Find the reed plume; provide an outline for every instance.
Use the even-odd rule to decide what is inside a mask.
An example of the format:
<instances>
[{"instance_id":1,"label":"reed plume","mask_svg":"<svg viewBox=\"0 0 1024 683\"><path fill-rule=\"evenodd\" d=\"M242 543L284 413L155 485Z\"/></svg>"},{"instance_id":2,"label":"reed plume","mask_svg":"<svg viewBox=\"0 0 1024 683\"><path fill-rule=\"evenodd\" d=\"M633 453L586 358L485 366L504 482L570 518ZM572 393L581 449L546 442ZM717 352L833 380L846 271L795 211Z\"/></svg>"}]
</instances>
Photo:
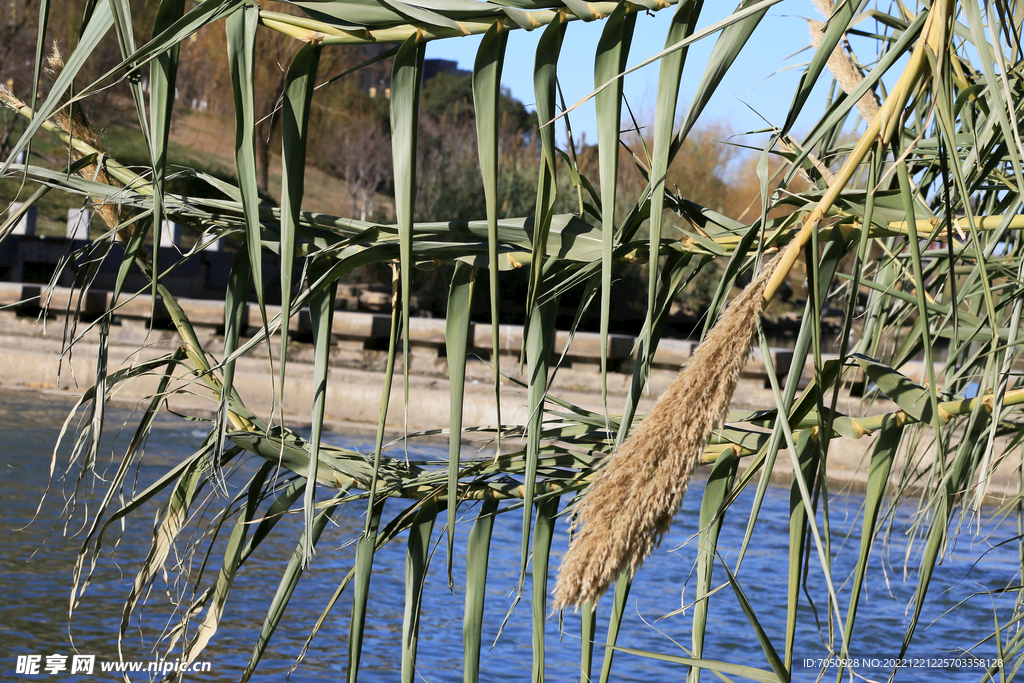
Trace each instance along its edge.
<instances>
[{"instance_id":1,"label":"reed plume","mask_svg":"<svg viewBox=\"0 0 1024 683\"><path fill-rule=\"evenodd\" d=\"M556 581L554 609L577 608L591 600L596 601L621 572L628 568L633 575L671 525L694 469L714 428L723 422L740 373L748 358L751 340L763 308L765 285L779 262L777 257L765 265L758 276L729 304L694 355L637 428L600 470L578 509L574 524L575 533Z\"/></svg>"},{"instance_id":2,"label":"reed plume","mask_svg":"<svg viewBox=\"0 0 1024 683\"><path fill-rule=\"evenodd\" d=\"M846 94L850 95L863 80L863 74L854 62L845 37L829 56L826 65ZM872 121L880 109L880 103L874 91L869 91L856 103L864 121ZM809 24L812 46L818 47L824 34L825 23L810 19ZM832 0L811 0L824 17L828 18L832 15L834 8Z\"/></svg>"},{"instance_id":3,"label":"reed plume","mask_svg":"<svg viewBox=\"0 0 1024 683\"><path fill-rule=\"evenodd\" d=\"M555 589L554 609L577 608L600 597L615 578L627 568L633 575L669 528L694 469L715 426L721 423L727 410L741 369L745 366L751 340L764 304L772 298L818 226L867 155L881 140L884 144L892 138L910 96L931 74L929 55L935 57L944 51L955 4L949 0L934 1L907 66L839 170L830 178L827 190L786 247L764 267L755 280L726 308L697 351L640 425L600 470L578 509L574 524L578 530L561 565Z\"/></svg>"}]
</instances>

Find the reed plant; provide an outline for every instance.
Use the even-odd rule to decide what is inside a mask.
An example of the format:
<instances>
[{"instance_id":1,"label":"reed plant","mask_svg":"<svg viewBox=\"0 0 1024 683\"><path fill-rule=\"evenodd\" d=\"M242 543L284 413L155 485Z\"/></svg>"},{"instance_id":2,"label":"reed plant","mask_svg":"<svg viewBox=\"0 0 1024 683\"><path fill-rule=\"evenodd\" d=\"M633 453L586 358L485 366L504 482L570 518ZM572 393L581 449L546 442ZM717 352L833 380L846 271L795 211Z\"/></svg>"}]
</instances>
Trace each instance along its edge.
<instances>
[{"instance_id":1,"label":"reed plant","mask_svg":"<svg viewBox=\"0 0 1024 683\"><path fill-rule=\"evenodd\" d=\"M161 500L149 555L130 559L135 575L117 634L123 638L178 552L201 558L223 527L229 537L217 572L188 577L162 641L166 657L200 658L248 577L241 570L290 510L302 515L302 530L239 678L255 674L300 581L317 567L316 551L339 508L365 510L352 566L325 602L310 641L342 599L350 614L345 678L358 679L377 550L404 537L408 546L400 677L414 681L422 595L435 522L442 522L450 588L464 593L464 680L478 681L483 624L515 606L531 580L533 679L544 680L545 622L553 610L582 609L581 679L609 681L630 582L671 525L695 470L714 467L701 501L691 645L682 653L631 652L676 662L692 681L704 670L759 680L792 680L801 588L812 575L825 584L828 652L843 658L872 623L857 610L886 515L913 490L922 515L912 533L917 588L895 659L914 643L935 567L947 555L964 514L980 511L996 469L1022 470L1021 316L1024 305L1021 168L1021 11L1006 0L895 5L817 0L807 60L785 121L761 133L760 210L731 217L701 206L665 182L674 159L764 15L785 0L744 1L722 21L703 27L701 0L627 2L434 0L428 3L330 1L297 3L281 13L245 0L161 0L148 40L136 33L128 0L90 2L75 49L52 57L41 20L33 84L50 71L45 91L15 94L0 85L0 100L28 121L0 175L39 183L29 202L62 191L98 207L108 230L88 248L123 258L107 311L85 326L99 334L96 374L75 410L85 411L72 456L77 489L95 473L107 402L124 383L157 378L154 392L99 506L88 508L71 589L73 610L92 579L110 525ZM311 104L334 75L321 73L321 54L356 44L393 44L364 67L391 59L390 116L395 224L303 211ZM468 221L416 223L418 108L426 43L469 34L482 34L471 80L483 214ZM345 390L328 380L337 282L356 269L383 264L394 272L389 347L372 455L324 443L326 407ZM451 410L447 462L419 464L385 453L385 425L399 358L409 358L410 294L417 267L451 264L446 335ZM224 31L234 102L235 181L207 178L221 198L169 193L167 157L181 45L199 31ZM502 312L497 273L513 267L529 271L523 365L529 409L521 425L496 412L490 425L463 424L467 344L475 281L488 278L494 396L506 381L498 335ZM514 30L541 31L533 66L540 152L532 215L500 220L500 76L509 59L508 36ZM185 223L202 239L232 239L238 248L226 288L222 346L203 345L160 270L160 219ZM785 628L769 635L745 596L740 566L759 520L764 491L781 452L792 464ZM559 296L582 282L601 322L602 413L570 405L549 387L564 356L554 343ZM581 170L575 147L559 150L555 131L574 110L556 105L560 47L576 20L603 23L593 71L598 134L595 178ZM274 32L297 42L280 91L282 187L279 207L262 201L258 189L254 77L259 33ZM206 394L214 408L204 445L142 492L133 491L130 473L167 398L185 392ZM646 416L638 411L675 298L711 267L721 275L696 352ZM840 439L873 439L855 572L836 576L831 563L843 532L827 514L829 458ZM126 284L132 271L144 273L181 339L179 348L120 369L107 366L111 323L133 293ZM614 265L647 263L646 316L633 355L630 389L620 406L608 392L608 336ZM660 69L653 127L636 136L622 110L622 86L638 13L668 14L665 48L645 56ZM127 168L108 155L84 114L97 94L116 85L133 105L149 151L149 168ZM767 665L718 660L704 649L714 591L735 591ZM290 322L308 310L315 360L307 439L290 428L285 413ZM773 366L760 318L786 282L807 286L807 297L788 373ZM520 572L511 606L485 603L491 530L512 516L521 517ZM978 676L1011 680L1020 666L1022 605L999 610L987 642L948 645L1002 660ZM237 360L265 346L276 409L260 415L233 384ZM772 400L754 412L729 412L732 396L753 345L768 366ZM64 167L16 163L17 155L43 134L57 136L69 150ZM121 61L87 83L80 74L108 33L116 36ZM560 565L550 608L550 547L561 515L574 534ZM794 127L820 81L835 81L827 107L805 131ZM451 578L457 525L471 523L464 586ZM827 355L821 317L829 307L845 313L837 354ZM746 526L738 558L718 556L718 533L724 523ZM677 110L683 66L704 73L692 103ZM268 292L262 270L266 250L281 256L280 291ZM876 397L848 415L837 410L855 382ZM1018 484L1000 509L1024 529L1024 495ZM256 333L244 338L243 308L253 289L259 314ZM700 40L715 43L707 64L686 65L688 48ZM494 437L485 454L462 447L470 431ZM619 183L625 150L643 185ZM756 502L749 512L736 507L738 492L756 485ZM209 533L189 536L202 511L214 521ZM598 610L613 624L603 640L594 631ZM247 456L260 464L250 476L230 465ZM577 214L555 214L570 187ZM923 474L911 466L925 450L934 455ZM11 235L17 213L0 226L0 241ZM605 648L600 672L592 665L595 647ZM924 370L916 381L907 369L917 358ZM279 315L266 305L271 294L282 301ZM409 401L408 363L399 378ZM1020 589L1009 576L1001 593ZM85 334L72 327L69 346Z\"/></svg>"}]
</instances>

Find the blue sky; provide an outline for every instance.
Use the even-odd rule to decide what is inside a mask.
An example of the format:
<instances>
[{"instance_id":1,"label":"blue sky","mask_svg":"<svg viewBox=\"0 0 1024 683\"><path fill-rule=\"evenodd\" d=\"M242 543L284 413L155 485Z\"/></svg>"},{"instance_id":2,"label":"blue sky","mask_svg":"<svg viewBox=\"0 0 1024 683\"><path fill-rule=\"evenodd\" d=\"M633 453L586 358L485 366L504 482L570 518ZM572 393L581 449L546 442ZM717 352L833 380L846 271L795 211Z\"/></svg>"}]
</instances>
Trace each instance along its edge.
<instances>
[{"instance_id":1,"label":"blue sky","mask_svg":"<svg viewBox=\"0 0 1024 683\"><path fill-rule=\"evenodd\" d=\"M808 0L795 0L779 3L770 9L711 100L701 118L703 123L719 123L733 134L766 128L762 116L775 126L783 123L804 63L810 58L810 51L799 52L809 45L808 18L823 19ZM596 48L604 23L574 21L569 24L559 63L559 80L569 107L594 89L593 62ZM532 81L533 58L542 30L531 31L511 31L502 80L516 98L529 105L534 101ZM638 19L628 66L633 66L663 48L672 8L653 14L642 14ZM641 123L652 122L660 62L656 62L626 77L625 96ZM690 101L702 77L705 65L718 33L691 46L683 74L679 112ZM471 70L481 37L471 36L430 42L426 57L456 60L462 69ZM593 103L589 102L570 114L574 137L584 132L589 143L596 143L596 127ZM698 28L710 25L728 16L735 6L730 2L706 2ZM805 108L803 120L812 121L824 110L829 79L823 79ZM559 129L559 138L564 140L564 128Z\"/></svg>"}]
</instances>

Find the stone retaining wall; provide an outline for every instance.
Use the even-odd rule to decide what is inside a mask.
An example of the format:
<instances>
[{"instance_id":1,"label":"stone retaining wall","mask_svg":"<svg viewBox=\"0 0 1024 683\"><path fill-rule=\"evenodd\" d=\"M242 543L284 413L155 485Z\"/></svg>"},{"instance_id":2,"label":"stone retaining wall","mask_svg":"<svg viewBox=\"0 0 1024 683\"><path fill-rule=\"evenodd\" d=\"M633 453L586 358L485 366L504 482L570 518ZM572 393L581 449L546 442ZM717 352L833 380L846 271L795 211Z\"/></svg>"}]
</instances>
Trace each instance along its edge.
<instances>
[{"instance_id":1,"label":"stone retaining wall","mask_svg":"<svg viewBox=\"0 0 1024 683\"><path fill-rule=\"evenodd\" d=\"M49 317L62 320L68 315L76 315L85 320L93 320L108 309L110 293L90 292L83 300L71 288L57 287L47 293L43 286L0 282L0 310L15 311L23 315L36 315L45 304ZM372 352L386 347L390 329L390 316L386 314L336 310L333 317L332 337L335 348L331 362L358 367L372 366ZM420 374L447 376L445 356L445 321L441 319L412 317L410 321L411 370ZM598 333L557 331L555 340L556 352L564 355L563 367L592 372L600 368L601 338ZM122 297L114 320L127 327L168 326L169 318L161 303L154 306L151 295L141 294L129 299ZM222 301L181 297L177 301L201 336L214 336L223 331L224 306ZM690 357L697 343L692 340L662 339L654 356L654 373L671 372L669 380ZM610 333L607 338L607 357L612 374L629 375L632 371L636 337ZM471 323L470 331L471 345L469 352L470 358L490 362L492 337L490 324ZM498 337L501 355L518 359L523 347L523 326L501 324ZM759 348L754 347L740 381L768 388L768 370ZM783 377L789 373L793 357L790 349L771 349L771 363L777 375ZM303 340L310 334L310 319L306 309L289 321L289 330ZM899 370L916 382L923 384L926 377L923 362L909 362ZM260 323L257 304L248 303L242 315L251 332ZM809 359L803 368L801 384L813 377L813 359ZM280 315L280 306L267 305L268 320ZM935 374L941 378L942 365L936 363ZM825 361L836 358L835 354L822 354Z\"/></svg>"}]
</instances>

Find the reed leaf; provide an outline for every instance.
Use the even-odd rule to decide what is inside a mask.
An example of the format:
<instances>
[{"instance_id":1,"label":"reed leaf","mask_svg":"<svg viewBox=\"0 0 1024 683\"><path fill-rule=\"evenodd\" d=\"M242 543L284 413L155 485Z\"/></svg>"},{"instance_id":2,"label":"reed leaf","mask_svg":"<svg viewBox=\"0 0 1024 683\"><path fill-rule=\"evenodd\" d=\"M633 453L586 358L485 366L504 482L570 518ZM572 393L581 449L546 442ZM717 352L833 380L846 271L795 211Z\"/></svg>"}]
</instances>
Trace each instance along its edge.
<instances>
[{"instance_id":1,"label":"reed leaf","mask_svg":"<svg viewBox=\"0 0 1024 683\"><path fill-rule=\"evenodd\" d=\"M498 500L489 499L482 502L467 542L466 563L466 591L463 630L464 683L478 683L479 675L480 652L485 609L487 572L493 527L498 506Z\"/></svg>"},{"instance_id":2,"label":"reed leaf","mask_svg":"<svg viewBox=\"0 0 1024 683\"><path fill-rule=\"evenodd\" d=\"M607 683L610 679L614 655L617 650L616 646L632 583L630 573L628 569L621 572L616 580L604 648L600 678L600 683ZM596 610L596 601L590 604L592 612Z\"/></svg>"},{"instance_id":3,"label":"reed leaf","mask_svg":"<svg viewBox=\"0 0 1024 683\"><path fill-rule=\"evenodd\" d=\"M806 482L815 482L821 465L818 444L809 429L801 432L796 442L797 456L800 468L794 471L790 495L790 543L787 600L786 635L784 658L785 670L792 670L796 627L800 597L800 584L806 572L805 561L806 556L807 518L816 514L817 510L813 508L809 509L805 506L797 480L798 475Z\"/></svg>"},{"instance_id":4,"label":"reed leaf","mask_svg":"<svg viewBox=\"0 0 1024 683\"><path fill-rule=\"evenodd\" d=\"M425 50L425 45L420 43L414 35L404 42L395 57L392 75L391 117L392 139L392 154L395 173L395 208L398 226L399 246L399 269L401 280L401 297L403 370L405 405L409 400L409 317L412 270L412 234L413 214L416 192L416 167L417 127L419 96Z\"/></svg>"},{"instance_id":5,"label":"reed leaf","mask_svg":"<svg viewBox=\"0 0 1024 683\"><path fill-rule=\"evenodd\" d=\"M501 24L495 23L485 34L478 49L473 71L473 91L479 161L485 201L488 254L488 277L490 301L491 339L492 362L494 366L493 381L495 399L495 423L501 426L501 403L500 398L501 368L499 339L500 321L499 299L498 176L498 108L501 90L501 78L508 38L508 33ZM500 429L496 444L496 453L500 453Z\"/></svg>"},{"instance_id":6,"label":"reed leaf","mask_svg":"<svg viewBox=\"0 0 1024 683\"><path fill-rule=\"evenodd\" d=\"M724 504L733 484L739 460L734 454L728 452L716 460L704 491L699 518L699 529L695 600L693 618L692 644L691 652L695 659L701 659L708 618L713 566L716 558L718 538L722 525L724 513ZM688 674L688 680L699 680L699 668L694 667Z\"/></svg>"},{"instance_id":7,"label":"reed leaf","mask_svg":"<svg viewBox=\"0 0 1024 683\"><path fill-rule=\"evenodd\" d=\"M246 2L225 20L228 60L232 82L232 90L234 103L235 141L234 149L237 184L237 195L244 220L246 243L259 310L265 334L269 337L262 270L262 251L255 149L255 118L253 85L255 40L258 10L254 3Z\"/></svg>"},{"instance_id":8,"label":"reed leaf","mask_svg":"<svg viewBox=\"0 0 1024 683\"><path fill-rule=\"evenodd\" d=\"M402 636L402 656L401 677L402 683L412 683L415 679L415 667L419 636L421 603L429 558L430 538L437 515L441 510L434 503L428 503L416 511L409 533L405 566L405 609Z\"/></svg>"},{"instance_id":9,"label":"reed leaf","mask_svg":"<svg viewBox=\"0 0 1024 683\"><path fill-rule=\"evenodd\" d=\"M313 525L304 529L300 540L288 562L265 618L252 653L241 678L242 683L250 680L283 616L303 572L307 548L306 536L309 535L314 546L320 537L338 503L333 502L319 512L314 519Z\"/></svg>"},{"instance_id":10,"label":"reed leaf","mask_svg":"<svg viewBox=\"0 0 1024 683\"><path fill-rule=\"evenodd\" d=\"M533 667L532 678L533 683L542 683L545 679L545 622L547 615L548 571L552 540L554 534L556 517L559 505L559 496L547 496L536 505L537 522L534 529L532 580Z\"/></svg>"},{"instance_id":11,"label":"reed leaf","mask_svg":"<svg viewBox=\"0 0 1024 683\"><path fill-rule=\"evenodd\" d=\"M447 567L449 587L453 587L452 567L455 539L456 516L458 507L458 486L462 438L462 423L467 351L470 331L469 317L472 304L473 288L476 275L475 268L459 261L455 268L449 293L445 336L446 354L450 387L450 430L449 437L447 497L452 503L448 506L447 529Z\"/></svg>"},{"instance_id":12,"label":"reed leaf","mask_svg":"<svg viewBox=\"0 0 1024 683\"><path fill-rule=\"evenodd\" d=\"M541 152L537 191L531 238L532 261L530 273L530 286L527 303L528 313L531 317L538 304L546 254L556 192L556 175L555 131L553 126L547 125L540 129ZM566 25L560 16L550 23L538 42L534 67L534 87L538 120L548 122L555 118L555 98L557 63L566 29Z\"/></svg>"},{"instance_id":13,"label":"reed leaf","mask_svg":"<svg viewBox=\"0 0 1024 683\"><path fill-rule=\"evenodd\" d=\"M601 165L601 200L602 224L600 331L602 341L600 355L602 379L602 400L606 417L608 412L607 373L608 334L612 291L612 263L616 224L615 215L618 175L622 89L622 80L616 80L616 86L602 91L595 99L596 113L598 124L598 148ZM621 4L605 24L595 58L595 87L611 79L624 71L635 26L635 15L627 14L627 5Z\"/></svg>"}]
</instances>

